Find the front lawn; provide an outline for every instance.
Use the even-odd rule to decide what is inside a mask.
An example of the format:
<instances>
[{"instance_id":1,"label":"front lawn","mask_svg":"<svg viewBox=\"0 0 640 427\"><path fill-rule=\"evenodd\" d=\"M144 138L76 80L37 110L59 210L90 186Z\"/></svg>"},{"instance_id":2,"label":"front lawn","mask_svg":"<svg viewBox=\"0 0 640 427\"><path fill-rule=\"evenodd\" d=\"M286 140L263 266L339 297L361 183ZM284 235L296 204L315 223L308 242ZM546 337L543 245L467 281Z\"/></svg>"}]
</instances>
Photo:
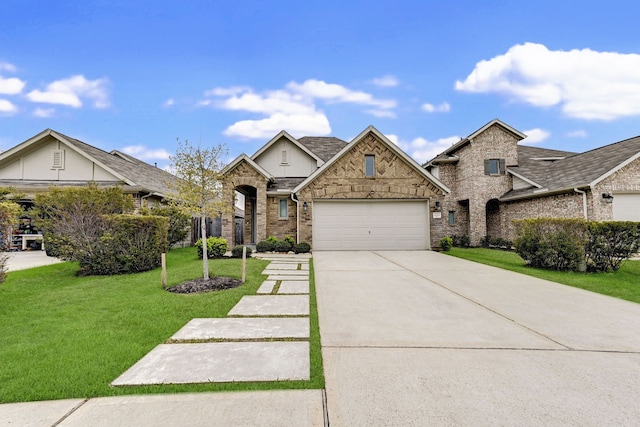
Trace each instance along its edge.
<instances>
[{"instance_id":1,"label":"front lawn","mask_svg":"<svg viewBox=\"0 0 640 427\"><path fill-rule=\"evenodd\" d=\"M514 252L482 248L456 248L451 249L447 254L461 258L517 272L571 286L635 302L640 303L640 261L624 261L622 267L617 272L607 273L585 273L552 271L528 267L522 258Z\"/></svg>"},{"instance_id":2,"label":"front lawn","mask_svg":"<svg viewBox=\"0 0 640 427\"><path fill-rule=\"evenodd\" d=\"M111 382L156 346L162 343L193 318L224 317L243 295L255 294L265 277L260 274L269 262L250 258L247 262L247 279L245 284L233 289L202 294L175 294L161 290L160 269L138 274L98 277L76 277L77 263L64 263L9 273L7 281L0 285L0 403L25 401L119 395L139 393L163 393L205 391L290 388L320 388L324 386L317 315L315 309L314 283L311 276L311 381L266 383L244 383L110 387ZM202 262L198 260L195 248L173 249L167 256L168 286L199 277L202 271ZM241 260L235 259L210 260L211 275L241 277Z\"/></svg>"}]
</instances>

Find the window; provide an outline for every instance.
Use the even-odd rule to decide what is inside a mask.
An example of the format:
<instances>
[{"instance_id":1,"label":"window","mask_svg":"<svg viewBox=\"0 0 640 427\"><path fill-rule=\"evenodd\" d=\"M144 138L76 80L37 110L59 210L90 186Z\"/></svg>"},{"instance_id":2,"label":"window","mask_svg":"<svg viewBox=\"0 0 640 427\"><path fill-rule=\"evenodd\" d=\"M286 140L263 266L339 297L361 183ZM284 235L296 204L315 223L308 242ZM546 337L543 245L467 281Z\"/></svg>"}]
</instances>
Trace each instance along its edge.
<instances>
[{"instance_id":1,"label":"window","mask_svg":"<svg viewBox=\"0 0 640 427\"><path fill-rule=\"evenodd\" d=\"M288 199L280 199L279 202L279 206L278 215L279 219L288 219Z\"/></svg>"},{"instance_id":2,"label":"window","mask_svg":"<svg viewBox=\"0 0 640 427\"><path fill-rule=\"evenodd\" d=\"M504 175L506 172L505 163L505 159L488 159L484 161L484 175Z\"/></svg>"},{"instance_id":3,"label":"window","mask_svg":"<svg viewBox=\"0 0 640 427\"><path fill-rule=\"evenodd\" d=\"M365 155L365 177L374 177L375 175L375 156L373 155Z\"/></svg>"},{"instance_id":4,"label":"window","mask_svg":"<svg viewBox=\"0 0 640 427\"><path fill-rule=\"evenodd\" d=\"M282 153L281 164L288 164L288 161L287 150L282 150Z\"/></svg>"},{"instance_id":5,"label":"window","mask_svg":"<svg viewBox=\"0 0 640 427\"><path fill-rule=\"evenodd\" d=\"M454 225L455 223L455 211L449 211L448 214L448 224L450 225Z\"/></svg>"}]
</instances>

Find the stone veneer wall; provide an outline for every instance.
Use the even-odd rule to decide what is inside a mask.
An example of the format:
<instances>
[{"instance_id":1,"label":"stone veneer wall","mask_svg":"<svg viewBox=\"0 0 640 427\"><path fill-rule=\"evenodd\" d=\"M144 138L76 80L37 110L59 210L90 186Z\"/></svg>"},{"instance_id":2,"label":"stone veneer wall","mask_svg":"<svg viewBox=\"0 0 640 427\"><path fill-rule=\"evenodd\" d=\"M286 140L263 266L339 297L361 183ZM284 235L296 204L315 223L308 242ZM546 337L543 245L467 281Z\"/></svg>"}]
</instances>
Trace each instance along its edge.
<instances>
[{"instance_id":1,"label":"stone veneer wall","mask_svg":"<svg viewBox=\"0 0 640 427\"><path fill-rule=\"evenodd\" d=\"M425 200L430 199L430 213L434 210L434 197L442 192L436 186L421 175L381 142L377 138L374 133L368 133L347 153L327 169L310 184L300 192L298 208L300 212L300 241L312 242L313 199L410 199ZM447 218L435 219L431 217L430 222L431 227L430 234L432 247L436 247L440 238L441 221ZM364 161L364 155L375 155L375 177L365 178ZM303 202L307 202L307 213L303 212Z\"/></svg>"},{"instance_id":2,"label":"stone veneer wall","mask_svg":"<svg viewBox=\"0 0 640 427\"><path fill-rule=\"evenodd\" d=\"M511 189L511 178L508 174L495 176L484 174L484 159L505 159L506 167L517 165L517 140L515 136L498 125L493 125L477 136L466 145L457 150L455 154L460 158L456 164L444 164L440 166L440 179L453 191L445 199L443 203L443 218L449 210L456 211L456 223L452 226L447 226L448 234L464 234L470 237L472 245L478 245L482 237L487 234L486 213L486 205L489 200L498 198ZM468 208L458 202L468 200Z\"/></svg>"},{"instance_id":3,"label":"stone veneer wall","mask_svg":"<svg viewBox=\"0 0 640 427\"><path fill-rule=\"evenodd\" d=\"M279 219L279 200L284 197L267 197L267 236L274 236L281 240L286 236L290 236L296 239L297 229L296 204L289 197L285 198L288 202L288 219Z\"/></svg>"},{"instance_id":4,"label":"stone veneer wall","mask_svg":"<svg viewBox=\"0 0 640 427\"><path fill-rule=\"evenodd\" d=\"M267 179L263 176L245 161L241 161L238 165L226 174L223 183L223 198L227 203L229 208L222 216L222 237L226 239L230 248L236 245L235 238L235 221L234 217L235 189L240 186L250 186L256 188L256 236L257 242L266 238L267 223L266 216L266 193Z\"/></svg>"},{"instance_id":5,"label":"stone veneer wall","mask_svg":"<svg viewBox=\"0 0 640 427\"><path fill-rule=\"evenodd\" d=\"M615 204L615 193L640 193L640 158L632 162L605 179L594 187L593 215L595 220L609 220L613 219L613 205L604 202L602 198L602 193L611 193L614 197Z\"/></svg>"}]
</instances>

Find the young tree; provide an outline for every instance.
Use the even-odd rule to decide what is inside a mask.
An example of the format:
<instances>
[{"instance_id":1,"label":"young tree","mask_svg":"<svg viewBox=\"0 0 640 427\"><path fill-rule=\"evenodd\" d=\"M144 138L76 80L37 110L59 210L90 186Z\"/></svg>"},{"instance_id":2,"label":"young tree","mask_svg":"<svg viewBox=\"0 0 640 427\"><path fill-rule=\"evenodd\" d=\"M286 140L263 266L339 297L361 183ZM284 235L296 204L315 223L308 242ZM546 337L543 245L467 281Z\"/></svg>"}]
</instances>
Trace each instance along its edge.
<instances>
[{"instance_id":1,"label":"young tree","mask_svg":"<svg viewBox=\"0 0 640 427\"><path fill-rule=\"evenodd\" d=\"M201 236L203 243L203 279L209 279L209 271L208 267L206 221L207 216L215 217L229 208L222 198L221 170L224 166L222 162L227 153L227 148L221 144L208 148L193 145L187 140L181 142L178 138L178 146L175 156L170 157L172 164L172 172L180 179L170 185L173 192L170 196L174 205L200 216Z\"/></svg>"}]
</instances>

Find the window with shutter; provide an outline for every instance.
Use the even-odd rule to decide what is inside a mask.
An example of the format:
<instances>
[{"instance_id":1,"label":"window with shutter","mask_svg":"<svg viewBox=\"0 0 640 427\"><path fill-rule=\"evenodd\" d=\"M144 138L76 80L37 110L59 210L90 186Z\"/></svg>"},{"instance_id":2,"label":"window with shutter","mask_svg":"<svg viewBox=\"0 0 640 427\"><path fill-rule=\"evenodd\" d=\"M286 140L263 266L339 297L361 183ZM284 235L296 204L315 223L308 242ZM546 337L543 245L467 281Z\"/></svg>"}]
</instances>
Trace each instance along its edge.
<instances>
[{"instance_id":1,"label":"window with shutter","mask_svg":"<svg viewBox=\"0 0 640 427\"><path fill-rule=\"evenodd\" d=\"M505 159L484 159L484 175L504 175L506 172L506 166Z\"/></svg>"}]
</instances>

